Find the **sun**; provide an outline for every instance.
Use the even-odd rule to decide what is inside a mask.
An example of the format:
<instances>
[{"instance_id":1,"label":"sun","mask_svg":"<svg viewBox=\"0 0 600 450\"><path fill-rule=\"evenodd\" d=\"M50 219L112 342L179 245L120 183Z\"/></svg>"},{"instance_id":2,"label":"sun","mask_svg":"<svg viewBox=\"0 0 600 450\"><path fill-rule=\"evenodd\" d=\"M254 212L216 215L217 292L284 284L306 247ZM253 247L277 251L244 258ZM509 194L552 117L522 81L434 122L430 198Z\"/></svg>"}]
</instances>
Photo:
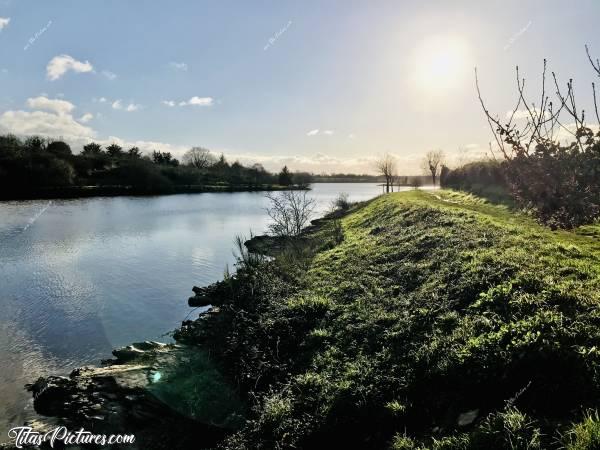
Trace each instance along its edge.
<instances>
[{"instance_id":1,"label":"sun","mask_svg":"<svg viewBox=\"0 0 600 450\"><path fill-rule=\"evenodd\" d=\"M439 92L447 90L466 78L468 67L468 47L465 41L461 38L450 36L434 36L417 45L415 50L414 73L416 83L421 87L432 92Z\"/></svg>"}]
</instances>

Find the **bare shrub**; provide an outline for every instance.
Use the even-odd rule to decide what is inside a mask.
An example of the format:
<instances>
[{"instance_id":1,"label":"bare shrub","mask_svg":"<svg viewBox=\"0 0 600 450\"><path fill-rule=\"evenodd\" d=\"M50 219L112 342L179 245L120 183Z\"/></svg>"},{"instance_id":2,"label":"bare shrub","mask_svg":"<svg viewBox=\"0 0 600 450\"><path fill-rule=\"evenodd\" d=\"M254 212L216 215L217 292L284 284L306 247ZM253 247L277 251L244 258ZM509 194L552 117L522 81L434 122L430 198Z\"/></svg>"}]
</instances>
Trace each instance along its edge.
<instances>
[{"instance_id":1,"label":"bare shrub","mask_svg":"<svg viewBox=\"0 0 600 450\"><path fill-rule=\"evenodd\" d=\"M351 204L349 200L349 194L344 192L343 192L338 194L338 195L332 203L333 210L340 210L345 211L349 209Z\"/></svg>"},{"instance_id":2,"label":"bare shrub","mask_svg":"<svg viewBox=\"0 0 600 450\"><path fill-rule=\"evenodd\" d=\"M270 200L270 205L267 209L267 213L273 222L269 225L269 230L273 235L283 237L294 237L299 235L304 227L308 225L316 204L315 200L307 196L308 191L304 190L302 191L288 190L275 193L269 193L265 195Z\"/></svg>"},{"instance_id":3,"label":"bare shrub","mask_svg":"<svg viewBox=\"0 0 600 450\"><path fill-rule=\"evenodd\" d=\"M483 100L476 70L475 77L477 90L480 102L497 144L497 150L505 161L503 166L512 196L520 206L532 209L541 221L553 227L570 228L596 220L600 215L600 132L596 131L587 123L585 110L578 108L575 97L573 80L569 80L562 89L556 74L551 72L555 93L552 100L547 91L547 63L544 59L542 76L541 95L536 97L540 102L530 101L525 91L525 78L521 78L518 66L516 70L517 101L514 108L505 119L490 113ZM596 73L600 76L600 63L592 59L586 45L587 55ZM592 94L596 118L600 126L594 82L592 85ZM566 137L561 141L561 134Z\"/></svg>"}]
</instances>

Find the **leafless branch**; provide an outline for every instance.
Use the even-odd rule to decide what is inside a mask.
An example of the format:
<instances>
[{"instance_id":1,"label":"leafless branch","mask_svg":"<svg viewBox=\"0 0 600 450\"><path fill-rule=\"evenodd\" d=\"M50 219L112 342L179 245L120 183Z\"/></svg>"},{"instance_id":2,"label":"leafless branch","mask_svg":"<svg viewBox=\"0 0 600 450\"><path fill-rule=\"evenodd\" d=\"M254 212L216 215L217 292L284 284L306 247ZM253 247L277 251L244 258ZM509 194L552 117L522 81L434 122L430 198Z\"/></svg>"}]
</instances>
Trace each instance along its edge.
<instances>
[{"instance_id":1,"label":"leafless branch","mask_svg":"<svg viewBox=\"0 0 600 450\"><path fill-rule=\"evenodd\" d=\"M269 226L270 231L276 236L285 237L294 237L300 235L304 227L308 225L316 204L314 199L307 197L307 190L297 191L288 190L275 193L269 193L265 195L270 200L270 205L266 210L272 222Z\"/></svg>"}]
</instances>

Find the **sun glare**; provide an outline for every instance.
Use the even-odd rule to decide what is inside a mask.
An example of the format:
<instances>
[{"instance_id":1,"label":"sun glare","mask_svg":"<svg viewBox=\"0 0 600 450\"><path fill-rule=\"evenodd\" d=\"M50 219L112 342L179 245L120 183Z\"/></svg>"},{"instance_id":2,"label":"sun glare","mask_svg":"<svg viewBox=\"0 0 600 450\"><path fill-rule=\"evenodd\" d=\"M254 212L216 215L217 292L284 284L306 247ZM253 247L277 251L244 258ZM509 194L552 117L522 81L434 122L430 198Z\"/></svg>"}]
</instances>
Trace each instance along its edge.
<instances>
[{"instance_id":1,"label":"sun glare","mask_svg":"<svg viewBox=\"0 0 600 450\"><path fill-rule=\"evenodd\" d=\"M452 87L462 80L463 80L468 68L468 49L465 41L455 37L441 36L437 36L428 39L417 46L415 54L415 74L416 82L423 88L429 91L436 92L440 92Z\"/></svg>"}]
</instances>

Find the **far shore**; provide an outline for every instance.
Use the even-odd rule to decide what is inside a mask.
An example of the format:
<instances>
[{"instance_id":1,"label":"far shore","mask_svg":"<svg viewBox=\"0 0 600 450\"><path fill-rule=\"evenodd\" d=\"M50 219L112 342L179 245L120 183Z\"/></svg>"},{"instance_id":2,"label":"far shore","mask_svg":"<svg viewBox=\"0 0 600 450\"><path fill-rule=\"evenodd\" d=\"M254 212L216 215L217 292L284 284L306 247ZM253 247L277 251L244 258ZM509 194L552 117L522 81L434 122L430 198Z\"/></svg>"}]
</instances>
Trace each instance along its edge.
<instances>
[{"instance_id":1,"label":"far shore","mask_svg":"<svg viewBox=\"0 0 600 450\"><path fill-rule=\"evenodd\" d=\"M66 199L96 197L137 196L149 196L183 194L192 193L216 193L221 192L225 193L294 190L303 190L310 189L310 186L298 185L292 185L288 186L278 185L183 185L163 190L146 190L130 186L120 186L75 186L44 188L28 191L18 191L0 192L0 201L19 200L56 199Z\"/></svg>"}]
</instances>

